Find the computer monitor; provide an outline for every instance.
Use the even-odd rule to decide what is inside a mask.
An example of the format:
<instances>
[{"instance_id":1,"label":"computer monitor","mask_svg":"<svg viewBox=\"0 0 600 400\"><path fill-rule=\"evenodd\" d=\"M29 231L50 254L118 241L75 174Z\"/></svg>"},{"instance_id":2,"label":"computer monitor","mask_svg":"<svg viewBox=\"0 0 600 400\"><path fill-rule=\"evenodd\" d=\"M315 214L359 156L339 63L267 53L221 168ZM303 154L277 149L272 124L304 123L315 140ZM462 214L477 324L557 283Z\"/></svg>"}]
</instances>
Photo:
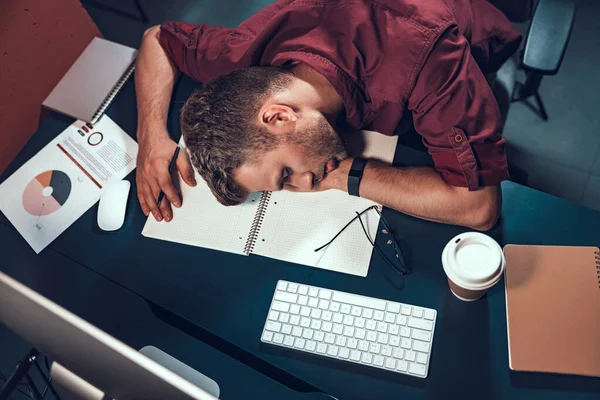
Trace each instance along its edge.
<instances>
[{"instance_id":1,"label":"computer monitor","mask_svg":"<svg viewBox=\"0 0 600 400\"><path fill-rule=\"evenodd\" d=\"M54 360L51 370L51 374L58 386L70 386L71 397L77 392L79 398L139 399L177 399L217 400L217 398L175 373L97 328L15 280L0 272L0 321L31 344L38 350Z\"/></svg>"}]
</instances>

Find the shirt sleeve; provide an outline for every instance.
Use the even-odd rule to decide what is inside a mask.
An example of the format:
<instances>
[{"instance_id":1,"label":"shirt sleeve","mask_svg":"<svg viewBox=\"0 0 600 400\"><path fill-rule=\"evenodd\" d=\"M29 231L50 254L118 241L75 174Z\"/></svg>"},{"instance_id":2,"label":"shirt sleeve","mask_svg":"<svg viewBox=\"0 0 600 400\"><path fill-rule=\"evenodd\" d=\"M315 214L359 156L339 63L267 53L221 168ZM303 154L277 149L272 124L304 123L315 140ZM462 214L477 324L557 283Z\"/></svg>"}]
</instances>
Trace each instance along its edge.
<instances>
[{"instance_id":1,"label":"shirt sleeve","mask_svg":"<svg viewBox=\"0 0 600 400\"><path fill-rule=\"evenodd\" d=\"M505 151L505 142L502 136L502 118L495 98L484 76L471 55L469 44L455 26L449 28L437 41L418 76L413 90L408 101L408 107L413 113L414 127L421 136L433 159L435 168L446 182L453 186L466 187L470 190L476 190L484 186L494 186L509 177Z\"/></svg>"}]
</instances>

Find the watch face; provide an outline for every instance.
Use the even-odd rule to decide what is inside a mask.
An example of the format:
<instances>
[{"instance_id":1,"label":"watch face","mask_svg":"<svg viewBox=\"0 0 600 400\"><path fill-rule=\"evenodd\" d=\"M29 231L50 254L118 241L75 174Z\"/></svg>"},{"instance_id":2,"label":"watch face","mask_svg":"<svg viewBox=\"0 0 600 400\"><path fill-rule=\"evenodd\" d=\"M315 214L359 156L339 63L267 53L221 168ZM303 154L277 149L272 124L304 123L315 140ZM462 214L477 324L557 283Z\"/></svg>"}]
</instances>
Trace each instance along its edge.
<instances>
[{"instance_id":1,"label":"watch face","mask_svg":"<svg viewBox=\"0 0 600 400\"><path fill-rule=\"evenodd\" d=\"M361 175L361 171L360 170L352 169L351 169L349 173L349 176L354 177L359 177Z\"/></svg>"}]
</instances>

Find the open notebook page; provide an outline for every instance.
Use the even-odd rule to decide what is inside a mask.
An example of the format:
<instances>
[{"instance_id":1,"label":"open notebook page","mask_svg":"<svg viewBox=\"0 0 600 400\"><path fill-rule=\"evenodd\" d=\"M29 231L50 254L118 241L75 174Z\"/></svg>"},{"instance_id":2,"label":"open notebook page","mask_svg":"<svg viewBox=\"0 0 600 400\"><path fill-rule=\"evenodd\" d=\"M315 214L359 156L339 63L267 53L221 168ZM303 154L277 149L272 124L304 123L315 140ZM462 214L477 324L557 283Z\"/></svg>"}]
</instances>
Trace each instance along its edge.
<instances>
[{"instance_id":1,"label":"open notebook page","mask_svg":"<svg viewBox=\"0 0 600 400\"><path fill-rule=\"evenodd\" d=\"M253 252L256 254L285 261L366 277L373 249L358 221L354 221L332 244L317 253L313 251L334 237L355 215L376 203L362 198L354 197L336 190L313 193L298 193L285 191L273 192ZM361 216L370 237L374 239L380 218L375 210L371 210Z\"/></svg>"}]
</instances>

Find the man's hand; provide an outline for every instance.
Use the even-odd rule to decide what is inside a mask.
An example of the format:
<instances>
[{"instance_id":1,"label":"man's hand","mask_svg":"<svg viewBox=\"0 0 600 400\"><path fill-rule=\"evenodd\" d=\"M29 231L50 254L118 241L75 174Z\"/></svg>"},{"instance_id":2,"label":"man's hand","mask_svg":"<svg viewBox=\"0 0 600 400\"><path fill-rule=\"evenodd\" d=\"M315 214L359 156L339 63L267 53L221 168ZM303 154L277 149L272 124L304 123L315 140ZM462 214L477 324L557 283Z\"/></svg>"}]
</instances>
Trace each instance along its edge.
<instances>
[{"instance_id":1,"label":"man's hand","mask_svg":"<svg viewBox=\"0 0 600 400\"><path fill-rule=\"evenodd\" d=\"M137 186L137 195L143 212L147 217L151 211L156 221L168 221L172 219L171 203L178 209L181 205L181 200L174 186L168 170L169 164L177 145L169 137L165 130L164 134L148 136L144 139L139 141L139 150L137 160L136 180ZM184 151L180 151L176 164L177 169L187 185L196 186L193 170ZM160 208L157 208L157 200L161 190L166 194L161 203Z\"/></svg>"},{"instance_id":2,"label":"man's hand","mask_svg":"<svg viewBox=\"0 0 600 400\"><path fill-rule=\"evenodd\" d=\"M341 190L347 192L347 185L349 172L353 162L354 158L350 157L339 162L338 166L334 169L325 175L324 179L316 184L313 190L316 191L321 191L331 189L336 189Z\"/></svg>"}]
</instances>

